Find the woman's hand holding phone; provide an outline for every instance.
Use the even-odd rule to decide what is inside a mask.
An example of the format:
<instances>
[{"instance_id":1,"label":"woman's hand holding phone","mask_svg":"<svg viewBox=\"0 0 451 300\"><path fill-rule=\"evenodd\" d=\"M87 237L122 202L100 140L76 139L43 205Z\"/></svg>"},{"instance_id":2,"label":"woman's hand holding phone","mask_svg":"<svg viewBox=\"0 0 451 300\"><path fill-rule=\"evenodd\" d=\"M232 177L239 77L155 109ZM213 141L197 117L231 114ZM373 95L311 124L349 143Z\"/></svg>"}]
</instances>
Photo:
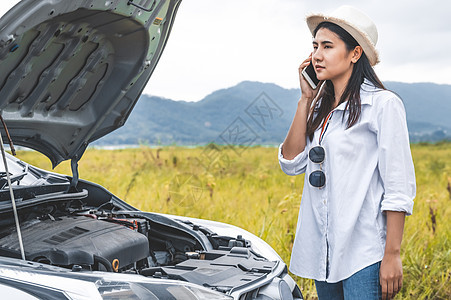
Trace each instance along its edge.
<instances>
[{"instance_id":1,"label":"woman's hand holding phone","mask_svg":"<svg viewBox=\"0 0 451 300\"><path fill-rule=\"evenodd\" d=\"M311 102L316 96L319 90L322 83L322 81L318 82L315 89L313 89L311 85L304 76L309 76L305 73L304 69L308 67L311 63L312 55L311 53L308 58L302 62L298 69L299 73L300 86L301 90L301 100L303 99L308 102L311 103Z\"/></svg>"},{"instance_id":2,"label":"woman's hand holding phone","mask_svg":"<svg viewBox=\"0 0 451 300\"><path fill-rule=\"evenodd\" d=\"M312 58L311 54L307 59L303 61L299 67L299 76L301 91L301 97L298 103L295 115L287 135L283 143L281 151L284 158L290 160L297 156L302 151L305 149L307 138L306 134L308 117L311 110L312 103L316 96L320 88L314 89L312 88L302 74L302 71L309 65ZM318 82L319 86L322 82Z\"/></svg>"}]
</instances>

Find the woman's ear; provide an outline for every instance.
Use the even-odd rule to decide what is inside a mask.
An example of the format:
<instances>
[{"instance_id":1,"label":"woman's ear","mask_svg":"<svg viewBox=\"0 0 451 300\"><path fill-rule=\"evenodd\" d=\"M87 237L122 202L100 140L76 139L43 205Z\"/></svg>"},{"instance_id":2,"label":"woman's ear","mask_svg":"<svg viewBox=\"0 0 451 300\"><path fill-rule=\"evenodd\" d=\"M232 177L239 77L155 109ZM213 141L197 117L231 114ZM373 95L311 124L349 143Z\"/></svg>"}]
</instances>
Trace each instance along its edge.
<instances>
[{"instance_id":1,"label":"woman's ear","mask_svg":"<svg viewBox=\"0 0 451 300\"><path fill-rule=\"evenodd\" d=\"M362 54L363 50L362 50L361 46L356 46L352 52L351 62L355 64L360 58Z\"/></svg>"}]
</instances>

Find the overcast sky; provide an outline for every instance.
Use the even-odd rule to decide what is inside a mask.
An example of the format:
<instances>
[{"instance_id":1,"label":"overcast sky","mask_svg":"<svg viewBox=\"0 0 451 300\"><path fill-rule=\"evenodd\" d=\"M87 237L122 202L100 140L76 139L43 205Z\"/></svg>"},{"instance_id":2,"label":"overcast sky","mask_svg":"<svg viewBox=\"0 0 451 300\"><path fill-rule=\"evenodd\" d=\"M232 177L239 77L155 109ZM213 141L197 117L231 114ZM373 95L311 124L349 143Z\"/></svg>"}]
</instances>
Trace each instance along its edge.
<instances>
[{"instance_id":1,"label":"overcast sky","mask_svg":"<svg viewBox=\"0 0 451 300\"><path fill-rule=\"evenodd\" d=\"M183 0L178 11L173 29L164 53L147 86L143 92L176 100L198 101L215 90L230 87L244 80L258 81L275 83L285 88L298 88L297 67L311 51L311 37L305 22L305 14L313 12L330 12L342 4L354 5L368 14L377 25L379 34L378 46L381 62L375 69L382 81L421 82L432 82L451 85L451 1L435 0L371 0L367 1L355 0L346 1L320 0ZM0 9L1 14L18 1L1 0Z\"/></svg>"}]
</instances>

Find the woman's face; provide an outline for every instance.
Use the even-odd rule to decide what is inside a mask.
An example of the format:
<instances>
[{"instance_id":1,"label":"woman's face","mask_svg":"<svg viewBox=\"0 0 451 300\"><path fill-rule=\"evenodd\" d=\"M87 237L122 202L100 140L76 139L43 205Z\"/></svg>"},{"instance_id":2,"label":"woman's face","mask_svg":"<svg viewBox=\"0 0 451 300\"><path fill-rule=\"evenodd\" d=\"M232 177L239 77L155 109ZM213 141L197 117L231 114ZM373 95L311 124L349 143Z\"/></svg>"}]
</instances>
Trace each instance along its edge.
<instances>
[{"instance_id":1,"label":"woman's face","mask_svg":"<svg viewBox=\"0 0 451 300\"><path fill-rule=\"evenodd\" d=\"M312 60L315 71L319 80L331 80L334 84L341 81L344 83L348 81L352 73L353 65L353 51L348 51L344 42L334 33L328 29L324 28L320 28L317 32L313 40L313 49Z\"/></svg>"}]
</instances>

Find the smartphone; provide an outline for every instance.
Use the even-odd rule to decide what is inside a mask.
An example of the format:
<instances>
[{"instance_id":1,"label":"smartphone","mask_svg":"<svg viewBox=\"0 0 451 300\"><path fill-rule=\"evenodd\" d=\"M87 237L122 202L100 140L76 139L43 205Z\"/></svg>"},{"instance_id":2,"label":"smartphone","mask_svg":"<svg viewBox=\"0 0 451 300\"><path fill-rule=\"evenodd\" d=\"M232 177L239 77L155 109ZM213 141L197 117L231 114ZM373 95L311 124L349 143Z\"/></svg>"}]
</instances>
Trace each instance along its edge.
<instances>
[{"instance_id":1,"label":"smartphone","mask_svg":"<svg viewBox=\"0 0 451 300\"><path fill-rule=\"evenodd\" d=\"M316 73L313 67L313 65L311 61L310 63L307 67L303 69L301 73L312 88L312 89L316 89L319 83L319 81L317 77L316 78Z\"/></svg>"}]
</instances>

